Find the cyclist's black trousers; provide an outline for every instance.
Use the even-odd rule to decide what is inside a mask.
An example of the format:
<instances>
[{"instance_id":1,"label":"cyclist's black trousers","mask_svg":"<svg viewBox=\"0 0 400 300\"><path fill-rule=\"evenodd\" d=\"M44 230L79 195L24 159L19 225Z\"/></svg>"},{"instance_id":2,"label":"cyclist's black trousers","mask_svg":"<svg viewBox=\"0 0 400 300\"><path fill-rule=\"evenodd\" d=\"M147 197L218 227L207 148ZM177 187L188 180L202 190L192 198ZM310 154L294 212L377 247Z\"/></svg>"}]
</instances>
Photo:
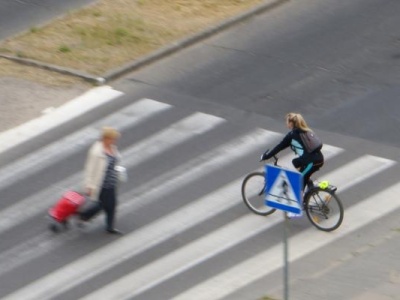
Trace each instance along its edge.
<instances>
[{"instance_id":1,"label":"cyclist's black trousers","mask_svg":"<svg viewBox=\"0 0 400 300\"><path fill-rule=\"evenodd\" d=\"M324 159L323 155L321 151L316 151L316 152L309 154L305 154L292 160L293 165L297 169L302 173L303 177L303 190L309 182L311 175L322 167L324 163Z\"/></svg>"}]
</instances>

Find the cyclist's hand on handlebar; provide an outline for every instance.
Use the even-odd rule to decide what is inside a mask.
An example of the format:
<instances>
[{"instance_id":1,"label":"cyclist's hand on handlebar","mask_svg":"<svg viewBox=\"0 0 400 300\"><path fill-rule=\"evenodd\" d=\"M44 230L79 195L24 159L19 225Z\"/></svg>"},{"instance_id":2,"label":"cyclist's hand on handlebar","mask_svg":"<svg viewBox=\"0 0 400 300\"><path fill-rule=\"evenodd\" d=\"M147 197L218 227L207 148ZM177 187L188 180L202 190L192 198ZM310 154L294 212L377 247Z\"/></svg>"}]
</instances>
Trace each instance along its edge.
<instances>
[{"instance_id":1,"label":"cyclist's hand on handlebar","mask_svg":"<svg viewBox=\"0 0 400 300\"><path fill-rule=\"evenodd\" d=\"M261 156L260 161L264 161L270 158L268 155L268 152L270 151L268 151L264 152Z\"/></svg>"}]
</instances>

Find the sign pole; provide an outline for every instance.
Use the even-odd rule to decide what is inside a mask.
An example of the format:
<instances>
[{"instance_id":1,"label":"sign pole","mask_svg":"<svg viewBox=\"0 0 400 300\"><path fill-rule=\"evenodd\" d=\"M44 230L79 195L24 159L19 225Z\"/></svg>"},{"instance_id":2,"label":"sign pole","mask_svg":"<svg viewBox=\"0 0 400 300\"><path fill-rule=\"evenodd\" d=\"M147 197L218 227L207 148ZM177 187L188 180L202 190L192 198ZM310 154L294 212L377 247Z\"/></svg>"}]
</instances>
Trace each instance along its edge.
<instances>
[{"instance_id":1,"label":"sign pole","mask_svg":"<svg viewBox=\"0 0 400 300\"><path fill-rule=\"evenodd\" d=\"M288 239L289 223L287 215L288 212L300 215L301 217L302 209L301 207L302 203L302 174L298 172L284 169L278 166L266 165L265 178L265 182L267 183L265 191L266 196L265 201L266 205L283 211L284 221L283 235L284 255L284 267L283 271L284 289L284 300L289 300L289 289L288 285L289 277L288 248Z\"/></svg>"},{"instance_id":2,"label":"sign pole","mask_svg":"<svg viewBox=\"0 0 400 300\"><path fill-rule=\"evenodd\" d=\"M286 215L286 212L283 212L284 220L283 241L284 239L284 300L288 300L289 298L288 280L289 276L288 263L288 219Z\"/></svg>"}]
</instances>

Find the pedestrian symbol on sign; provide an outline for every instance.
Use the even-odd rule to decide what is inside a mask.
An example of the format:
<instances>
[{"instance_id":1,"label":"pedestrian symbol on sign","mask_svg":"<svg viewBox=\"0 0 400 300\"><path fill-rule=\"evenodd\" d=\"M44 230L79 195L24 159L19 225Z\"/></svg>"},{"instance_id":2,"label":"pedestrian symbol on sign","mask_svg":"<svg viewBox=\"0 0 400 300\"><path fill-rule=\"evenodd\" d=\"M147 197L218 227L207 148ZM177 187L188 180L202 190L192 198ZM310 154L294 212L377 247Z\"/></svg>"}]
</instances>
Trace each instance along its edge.
<instances>
[{"instance_id":1,"label":"pedestrian symbol on sign","mask_svg":"<svg viewBox=\"0 0 400 300\"><path fill-rule=\"evenodd\" d=\"M288 184L286 180L283 180L282 183L282 193L285 199L289 199L288 192Z\"/></svg>"},{"instance_id":2,"label":"pedestrian symbol on sign","mask_svg":"<svg viewBox=\"0 0 400 300\"><path fill-rule=\"evenodd\" d=\"M267 165L266 176L267 187L266 190L266 205L289 212L296 213L301 213L301 187L302 177L300 173L293 171L287 170L273 166Z\"/></svg>"}]
</instances>

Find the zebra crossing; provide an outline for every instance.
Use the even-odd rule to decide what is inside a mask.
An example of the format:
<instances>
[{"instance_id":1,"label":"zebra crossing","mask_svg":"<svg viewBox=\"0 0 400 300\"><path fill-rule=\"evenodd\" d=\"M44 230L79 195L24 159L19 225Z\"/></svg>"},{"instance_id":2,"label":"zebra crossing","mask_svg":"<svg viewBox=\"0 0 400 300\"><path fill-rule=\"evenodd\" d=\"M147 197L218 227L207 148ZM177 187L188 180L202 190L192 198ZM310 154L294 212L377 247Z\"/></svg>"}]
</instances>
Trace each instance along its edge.
<instances>
[{"instance_id":1,"label":"zebra crossing","mask_svg":"<svg viewBox=\"0 0 400 300\"><path fill-rule=\"evenodd\" d=\"M104 220L100 217L94 219L83 231L75 228L59 235L53 235L45 230L46 212L63 190L79 185L82 175L79 168L61 180L43 183L44 188L16 201L7 200L0 212L0 233L3 237L14 236L0 248L0 299L9 299L221 299L281 267L279 244L273 243L266 249L249 258L247 253L239 254L241 260L231 267L218 271L207 279L174 288L168 295L162 294L148 298L146 294L189 272L195 272L198 267L277 227L282 221L282 214L276 213L266 218L253 215L243 206L240 194L241 179L249 172L248 162L256 160L260 153L280 140L282 134L259 128L241 128L240 124L235 126L223 118L197 111L183 110L164 102L150 99L141 99L101 120L50 144L0 169L0 192L49 170L60 161L80 156L82 160L88 147L97 138L98 128L104 124L117 127L130 142L120 149L132 182L121 187L118 221L127 227L127 234L117 239L99 235ZM310 226L293 235L290 240L300 251L290 253L290 259L294 261L358 229L399 208L400 203L392 200L399 194L400 184L395 183L385 190L353 203L346 203L344 225L332 234L323 233ZM396 161L363 153L354 155L352 160L326 173L322 169L317 177L326 178L339 187L339 194L357 188L358 183L370 181L397 165ZM346 150L335 145L324 145L323 151L327 162L338 162ZM154 122L167 114L171 118L167 126L156 128ZM291 154L281 156L280 164L290 166ZM210 147L199 148L209 139L213 141ZM141 133L151 126L155 127L148 135ZM376 199L381 199L383 203L377 210ZM103 276L107 278L102 284L97 283ZM267 262L268 267L260 266L260 261ZM25 232L20 238L14 233ZM254 169L262 167L253 164ZM180 149L190 150L181 153ZM147 253L153 253L149 259Z\"/></svg>"}]
</instances>

